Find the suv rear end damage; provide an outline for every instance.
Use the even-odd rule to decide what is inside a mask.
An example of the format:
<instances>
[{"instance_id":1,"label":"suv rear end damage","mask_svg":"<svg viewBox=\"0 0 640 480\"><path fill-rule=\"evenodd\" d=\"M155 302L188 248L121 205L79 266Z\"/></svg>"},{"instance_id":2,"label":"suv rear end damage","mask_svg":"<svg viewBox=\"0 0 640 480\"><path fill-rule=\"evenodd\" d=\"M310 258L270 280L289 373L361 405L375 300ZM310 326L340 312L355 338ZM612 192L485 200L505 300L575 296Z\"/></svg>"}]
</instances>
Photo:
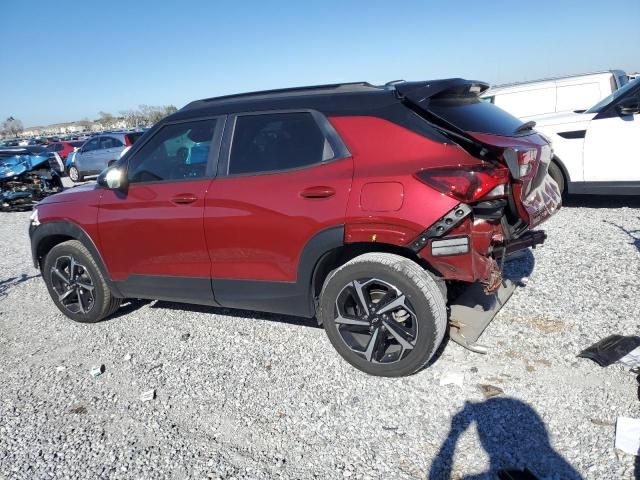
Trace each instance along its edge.
<instances>
[{"instance_id":1,"label":"suv rear end damage","mask_svg":"<svg viewBox=\"0 0 640 480\"><path fill-rule=\"evenodd\" d=\"M550 144L532 129L533 123L524 124L492 105L483 102L477 97L489 86L483 83L456 79L437 82L416 82L397 85L397 91L405 105L419 115L479 161L476 165L462 168L460 164L423 170L416 174L417 178L444 194L461 201L437 222L411 242L409 247L440 273L446 282L464 282L469 285L461 294L450 297L450 339L471 350L485 354L486 348L476 343L480 335L515 290L516 282L503 278L504 263L508 255L543 243L547 235L541 230L532 230L556 212L561 207L561 194L556 183L547 173L552 156Z\"/></svg>"}]
</instances>

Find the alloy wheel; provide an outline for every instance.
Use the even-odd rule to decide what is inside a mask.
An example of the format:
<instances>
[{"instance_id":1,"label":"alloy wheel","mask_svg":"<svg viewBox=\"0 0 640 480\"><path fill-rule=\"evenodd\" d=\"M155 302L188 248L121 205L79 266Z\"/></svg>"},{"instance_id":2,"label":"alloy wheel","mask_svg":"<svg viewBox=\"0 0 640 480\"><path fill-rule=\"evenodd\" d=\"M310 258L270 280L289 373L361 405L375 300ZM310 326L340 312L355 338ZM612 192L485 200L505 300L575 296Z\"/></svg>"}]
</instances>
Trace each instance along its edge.
<instances>
[{"instance_id":1,"label":"alloy wheel","mask_svg":"<svg viewBox=\"0 0 640 480\"><path fill-rule=\"evenodd\" d=\"M71 167L69 170L69 176L71 180L75 182L78 181L79 175L79 173L76 167Z\"/></svg>"},{"instance_id":2,"label":"alloy wheel","mask_svg":"<svg viewBox=\"0 0 640 480\"><path fill-rule=\"evenodd\" d=\"M418 333L418 321L414 310L406 296L399 288L385 281L375 278L355 280L343 287L336 300L334 321L341 337L348 348L371 363L395 363L406 357L415 347Z\"/></svg>"},{"instance_id":3,"label":"alloy wheel","mask_svg":"<svg viewBox=\"0 0 640 480\"><path fill-rule=\"evenodd\" d=\"M77 262L72 255L58 257L51 269L50 274L51 285L60 303L70 312L76 314L80 313L85 314L91 311L95 303L94 293L95 289L93 281L87 269L82 265Z\"/></svg>"}]
</instances>

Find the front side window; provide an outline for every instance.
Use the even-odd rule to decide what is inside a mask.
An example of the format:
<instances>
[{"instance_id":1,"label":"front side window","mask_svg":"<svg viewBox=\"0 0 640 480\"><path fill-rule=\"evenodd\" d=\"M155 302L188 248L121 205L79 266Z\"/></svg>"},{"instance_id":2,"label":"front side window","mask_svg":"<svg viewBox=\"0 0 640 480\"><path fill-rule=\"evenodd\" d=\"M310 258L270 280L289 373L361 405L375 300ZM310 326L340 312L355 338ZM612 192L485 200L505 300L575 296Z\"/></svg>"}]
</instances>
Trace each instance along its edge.
<instances>
[{"instance_id":1,"label":"front side window","mask_svg":"<svg viewBox=\"0 0 640 480\"><path fill-rule=\"evenodd\" d=\"M229 162L229 174L261 173L299 168L315 164L334 158L334 153L323 132L318 125L310 112L295 112L291 113L282 113L247 115L237 116Z\"/></svg>"},{"instance_id":2,"label":"front side window","mask_svg":"<svg viewBox=\"0 0 640 480\"><path fill-rule=\"evenodd\" d=\"M205 177L211 144L216 126L216 119L211 119L163 126L129 161L128 172L129 182L134 183L195 179Z\"/></svg>"}]
</instances>

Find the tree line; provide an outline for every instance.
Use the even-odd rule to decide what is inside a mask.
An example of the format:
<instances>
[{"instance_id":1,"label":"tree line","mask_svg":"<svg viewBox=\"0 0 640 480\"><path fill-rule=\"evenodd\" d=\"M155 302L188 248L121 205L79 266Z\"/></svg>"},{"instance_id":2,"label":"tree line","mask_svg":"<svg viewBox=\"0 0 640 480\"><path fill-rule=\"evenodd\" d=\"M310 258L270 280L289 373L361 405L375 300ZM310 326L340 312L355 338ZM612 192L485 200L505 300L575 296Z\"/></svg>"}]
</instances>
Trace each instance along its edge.
<instances>
[{"instance_id":1,"label":"tree line","mask_svg":"<svg viewBox=\"0 0 640 480\"><path fill-rule=\"evenodd\" d=\"M125 110L119 111L117 116L105 111L100 111L98 118L92 121L87 118L72 123L82 127L83 130L92 130L94 126L101 129L124 128L132 128L153 125L166 116L178 111L176 107L172 105L159 106L145 105L139 105L138 109ZM17 137L23 133L24 127L20 120L10 116L0 124L0 137ZM47 128L43 126L43 131Z\"/></svg>"}]
</instances>

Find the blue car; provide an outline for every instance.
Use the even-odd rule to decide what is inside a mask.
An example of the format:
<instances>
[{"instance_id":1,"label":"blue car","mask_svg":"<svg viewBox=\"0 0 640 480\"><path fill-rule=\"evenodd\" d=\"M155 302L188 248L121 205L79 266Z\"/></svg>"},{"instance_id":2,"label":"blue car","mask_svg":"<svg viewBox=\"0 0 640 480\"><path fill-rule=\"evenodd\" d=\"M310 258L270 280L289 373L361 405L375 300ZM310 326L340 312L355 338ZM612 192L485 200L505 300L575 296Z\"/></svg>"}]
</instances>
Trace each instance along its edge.
<instances>
[{"instance_id":1,"label":"blue car","mask_svg":"<svg viewBox=\"0 0 640 480\"><path fill-rule=\"evenodd\" d=\"M45 197L63 189L60 177L50 169L49 161L51 153L44 151L34 151L23 148L12 148L10 149L0 149L0 211L13 211L28 210L40 200Z\"/></svg>"}]
</instances>

